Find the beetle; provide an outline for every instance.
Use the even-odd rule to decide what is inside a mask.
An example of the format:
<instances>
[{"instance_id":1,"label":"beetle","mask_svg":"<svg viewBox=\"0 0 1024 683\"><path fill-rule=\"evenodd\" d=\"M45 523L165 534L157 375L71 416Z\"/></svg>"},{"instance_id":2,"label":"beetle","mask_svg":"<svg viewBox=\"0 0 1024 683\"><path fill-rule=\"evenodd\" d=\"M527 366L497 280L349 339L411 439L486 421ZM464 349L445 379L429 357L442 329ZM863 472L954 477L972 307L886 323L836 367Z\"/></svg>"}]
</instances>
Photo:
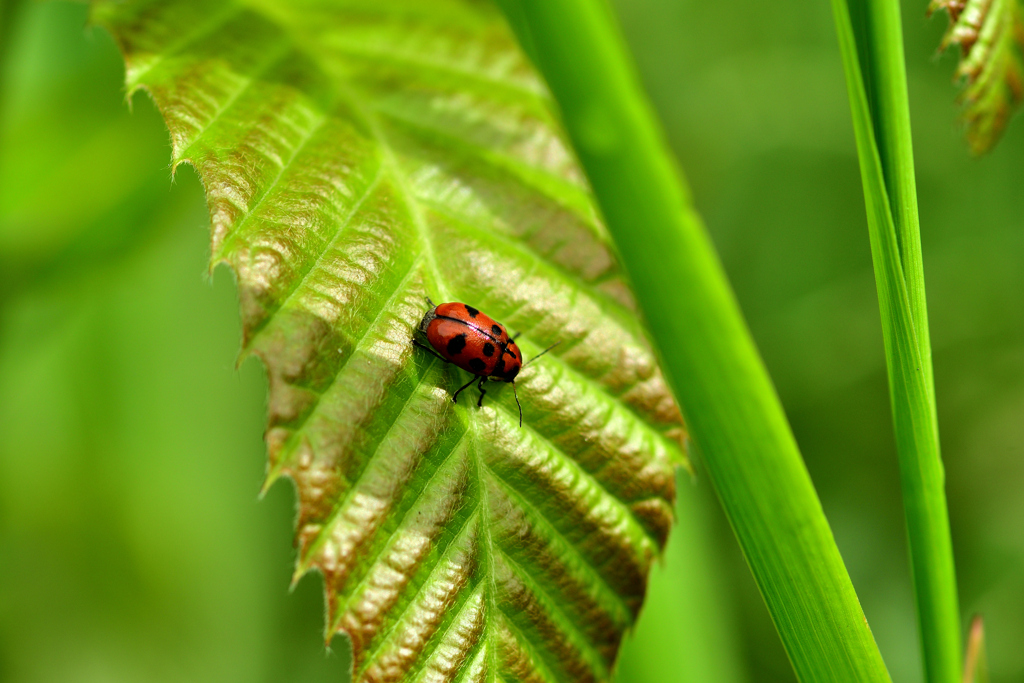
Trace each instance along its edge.
<instances>
[{"instance_id":1,"label":"beetle","mask_svg":"<svg viewBox=\"0 0 1024 683\"><path fill-rule=\"evenodd\" d=\"M522 368L556 346L559 342L549 347L526 363L515 341L519 334L510 336L504 326L476 308L460 302L453 302L436 305L427 297L427 302L430 307L423 317L417 329L425 336L429 346L413 338L413 344L426 350L444 362L453 364L473 374L471 379L453 394L452 401L457 402L458 394L477 381L480 394L477 405L481 407L485 393L484 382L488 380L511 383L519 412L519 422L522 427L522 411L515 387L515 379Z\"/></svg>"}]
</instances>

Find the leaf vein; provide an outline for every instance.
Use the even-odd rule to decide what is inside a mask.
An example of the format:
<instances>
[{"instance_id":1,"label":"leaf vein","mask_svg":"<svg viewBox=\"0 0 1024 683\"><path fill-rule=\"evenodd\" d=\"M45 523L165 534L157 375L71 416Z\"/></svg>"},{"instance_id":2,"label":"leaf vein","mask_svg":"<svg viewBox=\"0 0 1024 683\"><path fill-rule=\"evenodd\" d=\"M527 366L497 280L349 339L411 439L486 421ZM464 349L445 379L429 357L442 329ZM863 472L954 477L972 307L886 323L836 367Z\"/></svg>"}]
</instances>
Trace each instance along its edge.
<instances>
[{"instance_id":1,"label":"leaf vein","mask_svg":"<svg viewBox=\"0 0 1024 683\"><path fill-rule=\"evenodd\" d=\"M292 165L308 144L325 125L330 117L322 113L318 113L314 123L302 136L298 145L294 148L286 161L282 165L272 182L264 189L255 203L246 211L245 215L230 228L230 232L226 234L218 249L219 258L224 259L226 251L229 245L236 240L241 233L243 228L256 214L266 200L271 195Z\"/></svg>"},{"instance_id":2,"label":"leaf vein","mask_svg":"<svg viewBox=\"0 0 1024 683\"><path fill-rule=\"evenodd\" d=\"M520 564L513 559L508 553L498 547L494 550L502 556L509 565L510 570L514 572L530 589L548 609L557 613L560 617L559 626L566 629L564 633L578 649L585 661L598 671L598 678L603 679L608 677L609 671L604 657L590 639L580 629L576 620L562 608L560 602L549 594L546 589L531 577Z\"/></svg>"},{"instance_id":3,"label":"leaf vein","mask_svg":"<svg viewBox=\"0 0 1024 683\"><path fill-rule=\"evenodd\" d=\"M562 677L556 676L542 654L538 653L533 641L524 634L513 621L510 615L504 610L499 608L498 611L501 615L504 623L515 640L518 645L522 648L530 655L529 659L537 671L547 681L559 681L564 680Z\"/></svg>"},{"instance_id":4,"label":"leaf vein","mask_svg":"<svg viewBox=\"0 0 1024 683\"><path fill-rule=\"evenodd\" d=\"M468 530L478 521L479 511L477 510L468 516L450 542L426 578L409 599L402 611L393 621L395 627L391 629L368 656L362 670L366 669L371 662L375 661L388 644L401 635L398 627L415 606L416 601L423 593L426 588L432 584L436 574L442 570L444 562L456 551L465 540ZM415 661L411 665L408 673L414 675L421 669L425 660L433 652L433 648L429 652L425 651L418 654Z\"/></svg>"},{"instance_id":5,"label":"leaf vein","mask_svg":"<svg viewBox=\"0 0 1024 683\"><path fill-rule=\"evenodd\" d=\"M267 476L267 486L274 480L291 460L294 445L305 432L306 427L311 419L318 413L324 397L335 387L345 369L355 356L358 350L370 333L386 313L391 313L391 305L400 295L404 294L404 288L416 273L418 259L413 261L408 270L370 324L363 330L353 346L352 352L346 357L335 372L331 384L322 392L318 393L315 401L288 438L288 453L279 458L277 465Z\"/></svg>"},{"instance_id":6,"label":"leaf vein","mask_svg":"<svg viewBox=\"0 0 1024 683\"><path fill-rule=\"evenodd\" d=\"M424 59L421 55L399 50L378 50L350 41L333 41L329 46L350 57L383 63L413 72L418 68L424 71L431 71L456 77L511 92L537 102L546 108L550 106L550 97L546 88L538 82L532 87L526 83L510 79L504 79L486 72L462 67L436 60Z\"/></svg>"},{"instance_id":7,"label":"leaf vein","mask_svg":"<svg viewBox=\"0 0 1024 683\"><path fill-rule=\"evenodd\" d=\"M583 468L577 460L567 454L536 429L527 423L524 423L524 428L565 462L576 471L578 475L594 486L605 500L630 519L643 534L646 541L650 543L656 551L659 547L657 540L646 530L626 503L616 495L611 492L594 474ZM510 426L518 426L518 415L513 413L504 405L496 403L500 413L504 415L507 422Z\"/></svg>"},{"instance_id":8,"label":"leaf vein","mask_svg":"<svg viewBox=\"0 0 1024 683\"><path fill-rule=\"evenodd\" d=\"M424 652L422 656L417 659L423 663L418 667L415 681L421 681L426 673L425 667L429 660L437 651L440 646L444 641L451 629L457 625L462 614L473 601L473 596L479 591L484 591L482 586L473 590L468 597L459 612L444 631L437 635L429 650ZM467 653L472 650L472 647Z\"/></svg>"},{"instance_id":9,"label":"leaf vein","mask_svg":"<svg viewBox=\"0 0 1024 683\"><path fill-rule=\"evenodd\" d=\"M286 41L282 41L276 49L269 52L269 56L260 63L253 72L244 77L245 83L240 87L222 104L218 103L217 109L213 117L202 126L194 139L185 145L177 156L177 161L184 160L189 151L208 133L224 114L231 110L243 95L266 73L286 57L291 51L291 45Z\"/></svg>"},{"instance_id":10,"label":"leaf vein","mask_svg":"<svg viewBox=\"0 0 1024 683\"><path fill-rule=\"evenodd\" d=\"M482 466L491 476L493 480L503 488L510 497L519 502L523 509L531 513L539 523L545 527L554 539L578 559L582 566L589 568L594 574L595 585L599 586L610 597L611 601L618 604L622 613L632 618L632 612L623 597L610 586L608 580L590 560L584 556L577 546L567 539L563 533L531 502L523 496L495 470L486 463L481 462Z\"/></svg>"},{"instance_id":11,"label":"leaf vein","mask_svg":"<svg viewBox=\"0 0 1024 683\"><path fill-rule=\"evenodd\" d=\"M270 312L264 321L252 331L246 344L246 348L251 347L256 338L268 327L276 315L286 307L306 282L311 274L321 265L324 259L345 232L366 201L376 189L383 174L382 168L378 166L375 176L363 191L348 213L340 223L336 231L320 250L316 257L303 272L274 310Z\"/></svg>"},{"instance_id":12,"label":"leaf vein","mask_svg":"<svg viewBox=\"0 0 1024 683\"><path fill-rule=\"evenodd\" d=\"M475 158L496 170L510 174L534 191L576 216L597 239L607 242L607 235L596 224L594 215L581 205L590 200L586 189L547 170L533 165L502 150L477 144L420 120L413 119L386 108L376 106L375 110L391 120L417 132L421 135L428 133L442 139L448 145L455 146L472 153ZM551 190L556 186L566 194L561 195Z\"/></svg>"},{"instance_id":13,"label":"leaf vein","mask_svg":"<svg viewBox=\"0 0 1024 683\"><path fill-rule=\"evenodd\" d=\"M159 56L150 61L146 66L129 75L132 85L136 86L156 68L162 64L169 57L178 53L202 37L217 30L241 13L245 7L232 4L220 13L214 15L210 20L195 27L169 46L160 51Z\"/></svg>"},{"instance_id":14,"label":"leaf vein","mask_svg":"<svg viewBox=\"0 0 1024 683\"><path fill-rule=\"evenodd\" d=\"M339 612L347 610L353 600L372 575L373 568L389 549L393 548L395 542L406 520L423 496L426 491L430 489L439 474L462 444L466 435L467 429L444 455L440 456L440 460L430 477L417 492L415 496L403 512L395 530L391 533L391 537L365 565L367 569L364 575L351 590ZM429 459L433 460L439 456L434 453Z\"/></svg>"}]
</instances>

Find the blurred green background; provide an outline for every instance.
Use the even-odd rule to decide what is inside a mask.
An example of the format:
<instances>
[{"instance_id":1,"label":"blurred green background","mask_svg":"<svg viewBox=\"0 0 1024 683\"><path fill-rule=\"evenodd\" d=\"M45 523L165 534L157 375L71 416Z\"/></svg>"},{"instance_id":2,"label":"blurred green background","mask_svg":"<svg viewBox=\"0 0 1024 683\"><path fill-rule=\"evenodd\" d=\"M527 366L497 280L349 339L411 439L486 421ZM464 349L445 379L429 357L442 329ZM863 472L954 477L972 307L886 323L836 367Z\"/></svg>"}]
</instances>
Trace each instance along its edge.
<instances>
[{"instance_id":1,"label":"blurred green background","mask_svg":"<svg viewBox=\"0 0 1024 683\"><path fill-rule=\"evenodd\" d=\"M255 361L234 368L240 339L234 284L224 269L207 276L207 221L201 186L189 167L170 177L168 137L151 102L142 94L125 106L120 56L107 33L86 27L84 4L0 2L0 497L0 682L169 681L344 681L348 647L339 639L323 648L321 581L309 575L291 593L293 491L280 483L261 501L265 380ZM880 332L859 175L829 3L698 2L694 0L617 0L621 22L782 398L879 645L896 682L920 680L920 665ZM993 155L971 160L954 123L953 57L934 58L946 18L924 19L925 1L903 4L940 421L963 611L986 615L994 681L1024 681L1024 372L1024 125L1017 121ZM697 462L698 477L680 479L679 523L635 634L624 646L620 682L794 680L766 611Z\"/></svg>"}]
</instances>

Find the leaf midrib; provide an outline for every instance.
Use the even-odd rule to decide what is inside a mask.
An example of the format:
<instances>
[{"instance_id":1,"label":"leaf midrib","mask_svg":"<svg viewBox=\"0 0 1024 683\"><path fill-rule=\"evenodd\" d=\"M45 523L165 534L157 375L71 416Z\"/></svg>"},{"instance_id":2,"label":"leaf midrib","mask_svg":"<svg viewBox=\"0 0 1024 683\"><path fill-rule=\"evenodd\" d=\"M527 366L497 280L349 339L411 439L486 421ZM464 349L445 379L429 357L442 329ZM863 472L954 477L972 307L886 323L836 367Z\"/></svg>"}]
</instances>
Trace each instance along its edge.
<instances>
[{"instance_id":1,"label":"leaf midrib","mask_svg":"<svg viewBox=\"0 0 1024 683\"><path fill-rule=\"evenodd\" d=\"M487 562L485 570L483 561L479 566L484 574L486 585L486 596L487 610L483 638L486 642L491 659L490 669L492 681L497 675L498 667L496 637L494 628L498 607L497 597L498 593L494 568L494 544L489 522L490 514L489 504L483 472L486 465L479 453L476 429L478 425L476 420L471 420L470 424L473 440L470 448L474 462L477 478L477 485L479 493L480 518L482 546L485 550L483 560Z\"/></svg>"}]
</instances>

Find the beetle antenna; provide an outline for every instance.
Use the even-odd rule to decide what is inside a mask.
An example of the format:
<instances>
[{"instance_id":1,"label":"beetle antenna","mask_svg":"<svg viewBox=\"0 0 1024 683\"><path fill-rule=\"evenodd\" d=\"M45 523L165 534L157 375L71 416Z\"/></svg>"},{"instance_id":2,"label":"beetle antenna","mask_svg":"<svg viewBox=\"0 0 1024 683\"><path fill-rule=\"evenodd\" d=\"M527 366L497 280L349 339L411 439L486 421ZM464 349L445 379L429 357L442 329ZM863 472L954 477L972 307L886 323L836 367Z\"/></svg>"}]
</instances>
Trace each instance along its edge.
<instances>
[{"instance_id":1,"label":"beetle antenna","mask_svg":"<svg viewBox=\"0 0 1024 683\"><path fill-rule=\"evenodd\" d=\"M557 346L562 343L561 340L548 347L525 363L524 363L523 367L535 361L542 356Z\"/></svg>"},{"instance_id":2,"label":"beetle antenna","mask_svg":"<svg viewBox=\"0 0 1024 683\"><path fill-rule=\"evenodd\" d=\"M425 298L428 304L431 308L436 308L436 304L433 303L429 296L425 297Z\"/></svg>"},{"instance_id":3,"label":"beetle antenna","mask_svg":"<svg viewBox=\"0 0 1024 683\"><path fill-rule=\"evenodd\" d=\"M521 405L518 398L514 380L511 384L513 385L513 390L518 409L519 409L519 423L520 429L522 426L522 412Z\"/></svg>"}]
</instances>

